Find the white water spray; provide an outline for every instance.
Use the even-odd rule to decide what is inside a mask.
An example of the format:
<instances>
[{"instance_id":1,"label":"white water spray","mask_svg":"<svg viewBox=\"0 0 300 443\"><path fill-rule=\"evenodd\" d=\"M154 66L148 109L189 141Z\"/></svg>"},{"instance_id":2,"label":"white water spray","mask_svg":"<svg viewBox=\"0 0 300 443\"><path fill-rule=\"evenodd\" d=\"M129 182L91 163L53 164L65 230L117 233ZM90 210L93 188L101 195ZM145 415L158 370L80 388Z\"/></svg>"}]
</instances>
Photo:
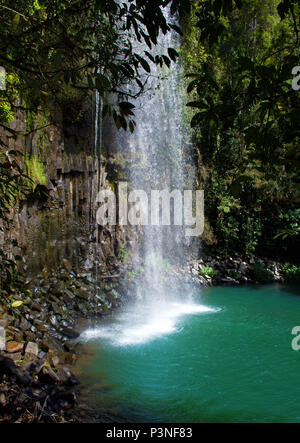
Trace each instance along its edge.
<instances>
[{"instance_id":1,"label":"white water spray","mask_svg":"<svg viewBox=\"0 0 300 443\"><path fill-rule=\"evenodd\" d=\"M98 327L94 329L90 329L84 332L82 339L87 341L101 338L109 341L116 346L124 346L142 344L169 334L175 333L181 331L183 317L189 315L197 315L216 311L212 308L191 302L177 302L161 302L154 306L150 303L134 304L119 315L112 323L107 326Z\"/></svg>"}]
</instances>

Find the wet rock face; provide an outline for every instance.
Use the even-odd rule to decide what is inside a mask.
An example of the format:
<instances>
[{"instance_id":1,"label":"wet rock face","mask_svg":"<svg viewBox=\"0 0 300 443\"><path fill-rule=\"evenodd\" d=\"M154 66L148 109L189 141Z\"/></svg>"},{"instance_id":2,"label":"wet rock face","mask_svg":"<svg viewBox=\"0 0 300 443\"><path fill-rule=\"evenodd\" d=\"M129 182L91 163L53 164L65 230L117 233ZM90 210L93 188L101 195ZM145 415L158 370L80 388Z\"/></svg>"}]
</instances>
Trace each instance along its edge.
<instances>
[{"instance_id":1,"label":"wet rock face","mask_svg":"<svg viewBox=\"0 0 300 443\"><path fill-rule=\"evenodd\" d=\"M94 125L91 101L83 106L81 117L74 122L65 116L55 116L56 126L48 126L44 116L36 116L33 127L45 127L41 138L41 132L33 132L26 136L19 135L15 140L0 127L0 135L10 148L24 153L23 168L31 171L33 183L33 192L14 211L14 226L12 230L22 249L22 254L26 274L35 275L44 268L52 270L63 264L69 272L74 266L79 270L86 261L94 261L90 255L91 249L95 249L90 243L91 238L95 242L97 236L96 227L97 192L100 184L101 189L111 189L118 178L119 165L114 163L114 153L106 152L102 162L100 175L97 171L98 163L94 157ZM117 257L121 245L128 245L136 239L136 233L126 228L105 227L101 232L101 247L98 251L101 261L105 264L109 257ZM21 133L26 132L26 116L19 110L12 125L13 129ZM44 197L40 199L35 191L38 186L44 189ZM8 232L4 237L0 235L0 245L8 243ZM113 163L115 174L110 174ZM101 184L97 183L101 176Z\"/></svg>"}]
</instances>

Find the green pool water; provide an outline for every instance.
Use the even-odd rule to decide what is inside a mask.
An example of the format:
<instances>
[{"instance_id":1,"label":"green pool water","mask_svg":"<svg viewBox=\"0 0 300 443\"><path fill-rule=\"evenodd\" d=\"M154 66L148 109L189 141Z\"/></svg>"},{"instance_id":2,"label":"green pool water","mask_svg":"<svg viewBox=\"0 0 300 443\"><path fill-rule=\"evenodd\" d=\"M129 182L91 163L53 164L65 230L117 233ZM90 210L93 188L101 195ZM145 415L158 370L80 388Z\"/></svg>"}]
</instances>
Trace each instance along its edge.
<instances>
[{"instance_id":1,"label":"green pool water","mask_svg":"<svg viewBox=\"0 0 300 443\"><path fill-rule=\"evenodd\" d=\"M89 400L95 409L110 409L129 422L300 422L300 351L294 351L291 346L293 326L300 325L300 288L271 285L254 287L223 287L204 289L189 298L187 310L185 303L187 294L182 294L183 305L178 299L175 304L167 303L154 312L148 307L127 308L93 330L84 332L82 338L94 351L93 356L82 366L83 374L81 381L89 388Z\"/></svg>"}]
</instances>

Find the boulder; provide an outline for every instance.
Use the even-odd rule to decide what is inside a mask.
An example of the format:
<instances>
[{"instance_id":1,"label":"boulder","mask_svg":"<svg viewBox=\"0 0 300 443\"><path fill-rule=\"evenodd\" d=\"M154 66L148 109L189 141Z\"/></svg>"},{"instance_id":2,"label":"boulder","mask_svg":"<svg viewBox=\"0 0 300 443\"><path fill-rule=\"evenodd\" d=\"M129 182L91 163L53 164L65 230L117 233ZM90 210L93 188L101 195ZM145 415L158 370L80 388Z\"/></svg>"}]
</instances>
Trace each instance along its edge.
<instances>
[{"instance_id":1,"label":"boulder","mask_svg":"<svg viewBox=\"0 0 300 443\"><path fill-rule=\"evenodd\" d=\"M31 305L31 309L34 311L40 312L42 311L42 307L39 305L34 303L32 304Z\"/></svg>"},{"instance_id":2,"label":"boulder","mask_svg":"<svg viewBox=\"0 0 300 443\"><path fill-rule=\"evenodd\" d=\"M70 339L75 339L79 337L80 335L80 333L74 329L67 327L62 327L61 329L60 327L60 332L65 336Z\"/></svg>"},{"instance_id":3,"label":"boulder","mask_svg":"<svg viewBox=\"0 0 300 443\"><path fill-rule=\"evenodd\" d=\"M60 362L60 360L58 356L54 355L55 356L52 356L51 360L54 367L57 368L59 366Z\"/></svg>"},{"instance_id":4,"label":"boulder","mask_svg":"<svg viewBox=\"0 0 300 443\"><path fill-rule=\"evenodd\" d=\"M12 341L6 343L6 352L10 353L14 353L21 352L23 349L24 345L25 344L13 341Z\"/></svg>"},{"instance_id":5,"label":"boulder","mask_svg":"<svg viewBox=\"0 0 300 443\"><path fill-rule=\"evenodd\" d=\"M46 366L44 365L41 369L38 374L38 378L40 382L48 384L54 384L59 382L61 380L50 366Z\"/></svg>"},{"instance_id":6,"label":"boulder","mask_svg":"<svg viewBox=\"0 0 300 443\"><path fill-rule=\"evenodd\" d=\"M63 265L65 269L69 272L71 272L72 268L72 264L68 261L70 260L64 259L63 260Z\"/></svg>"},{"instance_id":7,"label":"boulder","mask_svg":"<svg viewBox=\"0 0 300 443\"><path fill-rule=\"evenodd\" d=\"M6 403L6 397L4 393L0 393L0 405L3 407L5 407Z\"/></svg>"},{"instance_id":8,"label":"boulder","mask_svg":"<svg viewBox=\"0 0 300 443\"><path fill-rule=\"evenodd\" d=\"M57 373L57 375L59 379L60 382L66 385L73 386L77 385L79 383L75 376L73 374L68 368L64 367L60 369L59 369Z\"/></svg>"},{"instance_id":9,"label":"boulder","mask_svg":"<svg viewBox=\"0 0 300 443\"><path fill-rule=\"evenodd\" d=\"M73 300L75 297L75 296L72 291L68 290L70 289L66 289L64 290L64 294L66 294L69 298Z\"/></svg>"},{"instance_id":10,"label":"boulder","mask_svg":"<svg viewBox=\"0 0 300 443\"><path fill-rule=\"evenodd\" d=\"M24 386L28 386L32 381L32 379L28 374L24 373L23 374L20 370L10 358L0 356L0 381L5 374L8 377L14 377L18 383Z\"/></svg>"},{"instance_id":11,"label":"boulder","mask_svg":"<svg viewBox=\"0 0 300 443\"><path fill-rule=\"evenodd\" d=\"M78 298L82 299L87 301L89 299L90 293L90 288L87 288L89 289L83 287L81 288L76 290L76 294Z\"/></svg>"},{"instance_id":12,"label":"boulder","mask_svg":"<svg viewBox=\"0 0 300 443\"><path fill-rule=\"evenodd\" d=\"M65 352L67 353L64 353L62 357L65 364L72 365L75 363L76 359L76 354L69 352Z\"/></svg>"},{"instance_id":13,"label":"boulder","mask_svg":"<svg viewBox=\"0 0 300 443\"><path fill-rule=\"evenodd\" d=\"M6 333L4 327L0 326L0 351L4 351L6 348L5 339Z\"/></svg>"},{"instance_id":14,"label":"boulder","mask_svg":"<svg viewBox=\"0 0 300 443\"><path fill-rule=\"evenodd\" d=\"M228 276L223 278L222 277L221 282L224 284L230 284L228 285L234 284L234 285L239 283L238 280L235 279L231 277Z\"/></svg>"},{"instance_id":15,"label":"boulder","mask_svg":"<svg viewBox=\"0 0 300 443\"><path fill-rule=\"evenodd\" d=\"M28 342L25 349L25 354L29 354L33 355L37 357L39 353L39 349L37 344L33 342Z\"/></svg>"},{"instance_id":16,"label":"boulder","mask_svg":"<svg viewBox=\"0 0 300 443\"><path fill-rule=\"evenodd\" d=\"M75 352L77 347L79 346L79 343L74 342L70 341L66 341L65 343L64 341L64 347L67 352Z\"/></svg>"},{"instance_id":17,"label":"boulder","mask_svg":"<svg viewBox=\"0 0 300 443\"><path fill-rule=\"evenodd\" d=\"M7 317L3 317L1 318L0 319L0 327L6 328L8 325L9 319Z\"/></svg>"},{"instance_id":18,"label":"boulder","mask_svg":"<svg viewBox=\"0 0 300 443\"><path fill-rule=\"evenodd\" d=\"M64 351L63 345L57 340L53 337L52 336L48 336L46 340L45 338L41 343L41 346L44 351L47 352L50 350L55 350L57 354L62 354Z\"/></svg>"},{"instance_id":19,"label":"boulder","mask_svg":"<svg viewBox=\"0 0 300 443\"><path fill-rule=\"evenodd\" d=\"M243 263L240 263L239 267L239 271L241 274L246 275L248 272L248 268L245 262L241 262Z\"/></svg>"},{"instance_id":20,"label":"boulder","mask_svg":"<svg viewBox=\"0 0 300 443\"><path fill-rule=\"evenodd\" d=\"M25 362L22 364L22 368L27 372L34 375L39 373L43 366L44 366L44 362L41 362L41 360L30 360L29 362Z\"/></svg>"},{"instance_id":21,"label":"boulder","mask_svg":"<svg viewBox=\"0 0 300 443\"><path fill-rule=\"evenodd\" d=\"M19 326L22 331L26 331L30 329L32 325L28 320L24 319L23 319L20 324L20 326Z\"/></svg>"},{"instance_id":22,"label":"boulder","mask_svg":"<svg viewBox=\"0 0 300 443\"><path fill-rule=\"evenodd\" d=\"M10 358L15 362L20 362L22 359L22 353L20 352L16 352L18 353L14 353L10 354Z\"/></svg>"},{"instance_id":23,"label":"boulder","mask_svg":"<svg viewBox=\"0 0 300 443\"><path fill-rule=\"evenodd\" d=\"M13 336L15 340L22 341L23 339L23 332L19 329L10 325L7 328L7 332L8 332Z\"/></svg>"},{"instance_id":24,"label":"boulder","mask_svg":"<svg viewBox=\"0 0 300 443\"><path fill-rule=\"evenodd\" d=\"M68 409L73 408L76 402L76 397L74 392L57 391L57 392L50 396L47 401L47 405L50 406L51 409L55 410L60 411L63 409Z\"/></svg>"}]
</instances>

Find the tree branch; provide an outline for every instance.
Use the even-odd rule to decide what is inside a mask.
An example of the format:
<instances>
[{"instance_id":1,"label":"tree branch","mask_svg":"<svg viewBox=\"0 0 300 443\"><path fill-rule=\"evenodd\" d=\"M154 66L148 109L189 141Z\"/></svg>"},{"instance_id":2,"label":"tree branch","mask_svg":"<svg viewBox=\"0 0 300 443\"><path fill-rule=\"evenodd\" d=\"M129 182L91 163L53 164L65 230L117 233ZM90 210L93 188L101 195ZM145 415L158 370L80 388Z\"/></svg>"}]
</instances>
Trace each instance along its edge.
<instances>
[{"instance_id":1,"label":"tree branch","mask_svg":"<svg viewBox=\"0 0 300 443\"><path fill-rule=\"evenodd\" d=\"M22 17L27 21L29 20L25 15L15 10L3 5L0 5L0 7L8 10L16 14L21 16Z\"/></svg>"}]
</instances>

